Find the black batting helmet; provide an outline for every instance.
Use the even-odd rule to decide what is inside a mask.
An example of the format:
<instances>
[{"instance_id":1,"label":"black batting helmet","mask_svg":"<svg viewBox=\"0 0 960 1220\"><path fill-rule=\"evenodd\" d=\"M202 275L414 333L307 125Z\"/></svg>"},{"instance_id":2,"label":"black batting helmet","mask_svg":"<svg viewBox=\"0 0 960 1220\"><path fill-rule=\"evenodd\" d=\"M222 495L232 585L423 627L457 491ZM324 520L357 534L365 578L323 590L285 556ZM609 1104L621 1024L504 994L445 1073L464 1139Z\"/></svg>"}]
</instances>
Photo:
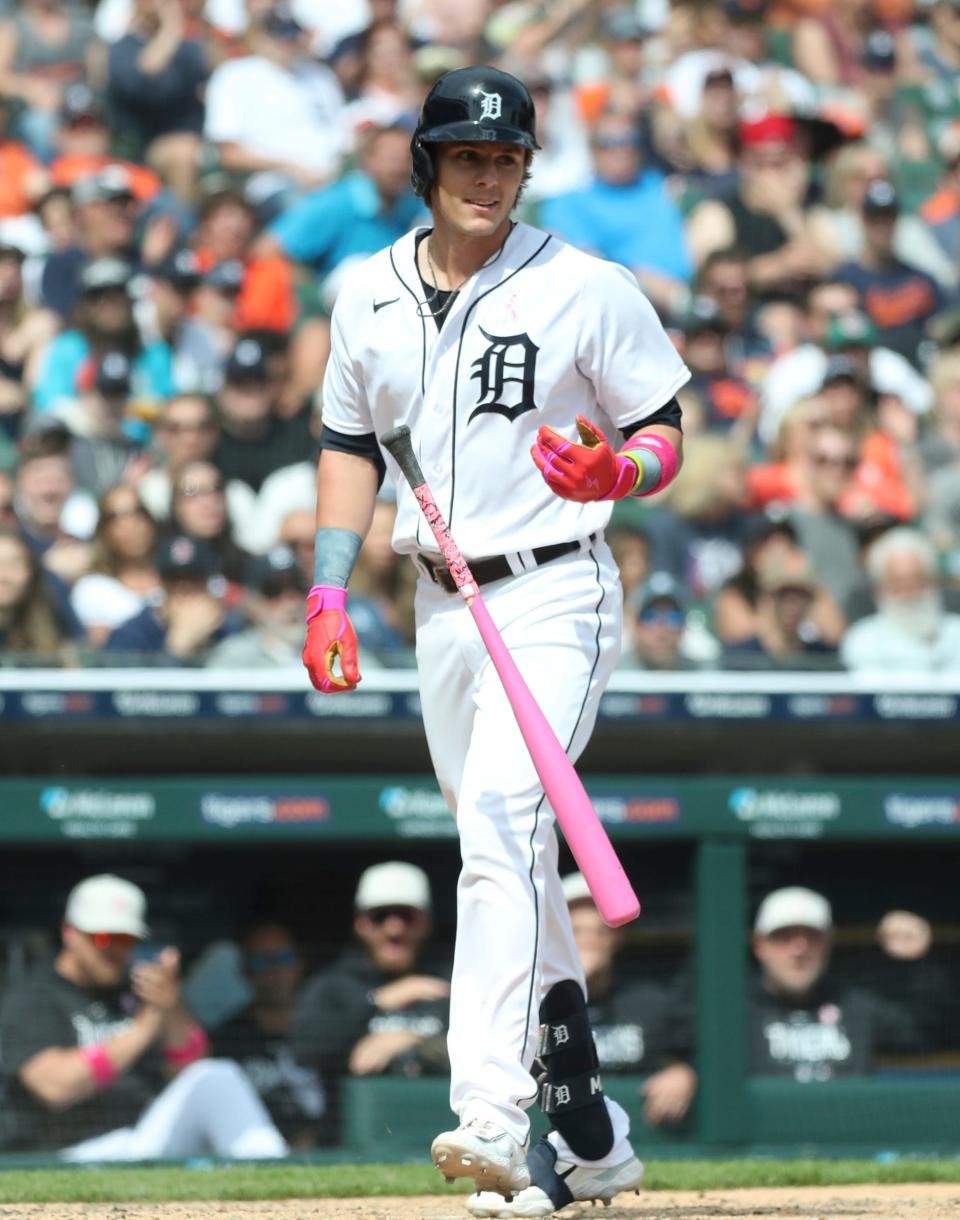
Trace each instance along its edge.
<instances>
[{"instance_id":1,"label":"black batting helmet","mask_svg":"<svg viewBox=\"0 0 960 1220\"><path fill-rule=\"evenodd\" d=\"M519 145L532 151L540 147L536 140L534 104L527 88L518 78L492 67L474 66L448 72L436 82L425 99L411 143L413 188L418 196L426 196L434 182L434 164L427 145L437 143L470 142L500 142Z\"/></svg>"}]
</instances>

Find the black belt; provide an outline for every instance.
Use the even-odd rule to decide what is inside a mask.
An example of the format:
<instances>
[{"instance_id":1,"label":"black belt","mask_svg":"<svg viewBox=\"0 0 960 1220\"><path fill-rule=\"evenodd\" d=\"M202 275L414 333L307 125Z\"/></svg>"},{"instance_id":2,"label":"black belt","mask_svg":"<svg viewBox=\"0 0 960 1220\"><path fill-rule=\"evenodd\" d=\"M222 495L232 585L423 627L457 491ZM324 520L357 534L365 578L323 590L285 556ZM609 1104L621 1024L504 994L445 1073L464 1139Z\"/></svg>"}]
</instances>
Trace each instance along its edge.
<instances>
[{"instance_id":1,"label":"black belt","mask_svg":"<svg viewBox=\"0 0 960 1220\"><path fill-rule=\"evenodd\" d=\"M513 574L505 554L471 561L468 565L477 585L482 586L505 578ZM457 593L457 586L447 566L435 563L424 554L416 556L424 567L431 580L449 593ZM534 548L531 553L534 560L534 568L544 564L580 549L581 542L569 542ZM598 535L594 534L588 539L591 544L596 541Z\"/></svg>"}]
</instances>

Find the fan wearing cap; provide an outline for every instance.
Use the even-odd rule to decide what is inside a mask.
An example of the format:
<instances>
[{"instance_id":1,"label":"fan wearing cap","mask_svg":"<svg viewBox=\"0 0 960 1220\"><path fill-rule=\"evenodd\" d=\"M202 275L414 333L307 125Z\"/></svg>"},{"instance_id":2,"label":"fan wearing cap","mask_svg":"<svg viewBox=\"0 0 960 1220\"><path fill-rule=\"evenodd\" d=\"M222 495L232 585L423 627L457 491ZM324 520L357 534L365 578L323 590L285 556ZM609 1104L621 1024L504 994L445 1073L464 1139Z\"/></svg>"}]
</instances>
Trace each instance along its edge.
<instances>
[{"instance_id":1,"label":"fan wearing cap","mask_svg":"<svg viewBox=\"0 0 960 1220\"><path fill-rule=\"evenodd\" d=\"M751 945L760 969L751 990L749 1020L749 1066L752 1074L786 1076L805 1083L825 1081L839 1076L862 1075L872 1070L879 1051L906 1052L918 1050L919 1034L907 1008L826 974L832 946L832 914L829 902L820 893L795 885L768 893L757 910Z\"/></svg>"},{"instance_id":2,"label":"fan wearing cap","mask_svg":"<svg viewBox=\"0 0 960 1220\"><path fill-rule=\"evenodd\" d=\"M432 928L430 881L421 868L403 861L389 861L371 866L360 875L354 899L354 941L333 964L309 979L300 996L291 1034L296 1061L319 1071L328 1090L334 1117L338 1118L339 1078L345 1075L364 1076L390 1072L412 1075L449 1070L444 1041L448 1022L449 970L446 964L429 958L428 943Z\"/></svg>"},{"instance_id":3,"label":"fan wearing cap","mask_svg":"<svg viewBox=\"0 0 960 1220\"><path fill-rule=\"evenodd\" d=\"M103 105L88 85L82 82L74 82L64 90L56 134L58 154L50 165L50 176L55 186L71 188L82 179L89 179L111 166L119 168L126 177L133 197L141 204L147 204L159 194L162 185L158 175L144 165L112 155L110 130Z\"/></svg>"},{"instance_id":4,"label":"fan wearing cap","mask_svg":"<svg viewBox=\"0 0 960 1220\"><path fill-rule=\"evenodd\" d=\"M770 112L744 116L739 127L739 187L737 193L725 200L706 200L694 209L687 224L691 251L699 266L711 252L733 246L749 254L748 274L751 286L759 295L797 291L805 284L825 273L833 255L824 245L805 207L811 167L802 154L796 120L786 114Z\"/></svg>"},{"instance_id":5,"label":"fan wearing cap","mask_svg":"<svg viewBox=\"0 0 960 1220\"><path fill-rule=\"evenodd\" d=\"M591 129L593 180L587 187L549 199L542 204L541 219L544 226L567 241L630 269L655 305L668 310L683 296L693 270L681 213L668 194L662 173L644 164L637 118L633 115L610 113L602 115Z\"/></svg>"},{"instance_id":6,"label":"fan wearing cap","mask_svg":"<svg viewBox=\"0 0 960 1220\"><path fill-rule=\"evenodd\" d=\"M629 649L624 651L619 665L623 668L662 671L680 671L695 668L694 662L685 654L683 646L686 623L686 598L679 585L667 572L654 572L649 579L631 598L628 617Z\"/></svg>"},{"instance_id":7,"label":"fan wearing cap","mask_svg":"<svg viewBox=\"0 0 960 1220\"><path fill-rule=\"evenodd\" d=\"M268 476L279 469L309 460L316 451L310 404L306 404L294 415L284 416L280 410L280 398L289 368L286 340L271 331L240 335L226 362L223 384L216 396L221 425L221 435L213 459L227 481L238 480L257 493Z\"/></svg>"},{"instance_id":8,"label":"fan wearing cap","mask_svg":"<svg viewBox=\"0 0 960 1220\"><path fill-rule=\"evenodd\" d=\"M931 276L901 260L894 251L894 230L900 211L900 201L894 186L886 180L876 180L867 187L861 207L864 232L864 244L859 259L843 263L836 271L837 278L850 283L859 293L865 309L877 329L878 339L883 346L898 352L916 365L927 321L942 307L941 289Z\"/></svg>"},{"instance_id":9,"label":"fan wearing cap","mask_svg":"<svg viewBox=\"0 0 960 1220\"><path fill-rule=\"evenodd\" d=\"M305 583L293 553L286 547L278 546L271 549L256 565L253 583L256 596L247 604L246 611L252 626L223 640L212 649L206 660L207 667L236 670L290 668L299 664L302 647L302 604L310 583Z\"/></svg>"},{"instance_id":10,"label":"fan wearing cap","mask_svg":"<svg viewBox=\"0 0 960 1220\"><path fill-rule=\"evenodd\" d=\"M99 363L108 352L122 352L130 362L129 376L134 397L145 416L151 416L156 405L172 396L174 389L171 350L162 339L141 340L129 292L133 268L130 263L116 257L102 257L94 260L83 267L78 279L79 299L72 327L58 334L44 354L34 392L34 406L40 413L50 411L61 399L72 399L94 380ZM141 419L128 423L130 433L144 440L149 434L149 428Z\"/></svg>"},{"instance_id":11,"label":"fan wearing cap","mask_svg":"<svg viewBox=\"0 0 960 1220\"><path fill-rule=\"evenodd\" d=\"M275 3L268 6L252 27L253 54L224 62L211 74L206 93L205 138L218 147L221 167L232 174L258 175L269 170L299 189L311 189L332 178L343 150L339 116L345 100L334 72L309 57L309 37L289 3Z\"/></svg>"},{"instance_id":12,"label":"fan wearing cap","mask_svg":"<svg viewBox=\"0 0 960 1220\"><path fill-rule=\"evenodd\" d=\"M112 631L106 641L105 650L119 661L175 666L195 665L202 662L208 649L238 628L239 624L224 603L225 581L214 579L218 564L216 554L210 546L181 534L165 539L157 548L156 567L163 585L163 598L159 605L150 605Z\"/></svg>"},{"instance_id":13,"label":"fan wearing cap","mask_svg":"<svg viewBox=\"0 0 960 1220\"><path fill-rule=\"evenodd\" d=\"M97 498L122 481L143 447L124 433L124 423L131 392L131 362L124 351L106 351L84 374L84 381L75 400L60 400L50 414L65 424L72 435L70 454L77 486Z\"/></svg>"},{"instance_id":14,"label":"fan wearing cap","mask_svg":"<svg viewBox=\"0 0 960 1220\"><path fill-rule=\"evenodd\" d=\"M285 1155L286 1146L246 1078L234 1063L206 1059L207 1035L181 1004L180 951L169 945L137 959L134 951L148 936L145 895L137 885L108 873L83 879L69 894L61 927L61 946L55 958L6 990L0 1012L0 1039L3 1045L0 1142L7 1149L56 1152L72 1161L128 1161L201 1155L264 1157Z\"/></svg>"},{"instance_id":15,"label":"fan wearing cap","mask_svg":"<svg viewBox=\"0 0 960 1220\"><path fill-rule=\"evenodd\" d=\"M133 265L136 261L135 232L137 215L136 200L131 177L121 166L111 163L96 171L77 178L71 187L70 198L73 209L72 244L65 248L52 250L44 265L41 280L41 301L65 320L71 317L81 292L80 276L88 264L104 258L125 260Z\"/></svg>"},{"instance_id":16,"label":"fan wearing cap","mask_svg":"<svg viewBox=\"0 0 960 1220\"><path fill-rule=\"evenodd\" d=\"M747 443L751 437L758 404L756 391L728 366L727 347L728 328L715 302L704 296L694 296L686 311L677 318L677 326L683 337L682 354L692 374L688 391L696 395L704 412L703 426L710 431L742 436Z\"/></svg>"},{"instance_id":17,"label":"fan wearing cap","mask_svg":"<svg viewBox=\"0 0 960 1220\"><path fill-rule=\"evenodd\" d=\"M223 364L234 337L232 319L238 287L232 287L225 293L216 289L208 295L203 294L200 287L204 280L196 253L188 248L180 248L150 270L150 288L139 304L138 315L144 330L165 342L171 350L174 381L178 394L212 394L222 383ZM214 308L212 312L208 307L212 299Z\"/></svg>"}]
</instances>

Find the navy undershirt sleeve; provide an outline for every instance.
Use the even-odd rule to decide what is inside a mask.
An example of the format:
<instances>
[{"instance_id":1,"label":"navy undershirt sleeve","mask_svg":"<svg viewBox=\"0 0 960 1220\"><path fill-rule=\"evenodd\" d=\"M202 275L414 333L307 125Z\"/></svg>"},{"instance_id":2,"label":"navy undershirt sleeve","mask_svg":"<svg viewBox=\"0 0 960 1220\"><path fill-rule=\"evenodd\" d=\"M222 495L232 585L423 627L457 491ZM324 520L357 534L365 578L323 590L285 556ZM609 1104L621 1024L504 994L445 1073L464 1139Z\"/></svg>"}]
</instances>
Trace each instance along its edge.
<instances>
[{"instance_id":1,"label":"navy undershirt sleeve","mask_svg":"<svg viewBox=\"0 0 960 1220\"><path fill-rule=\"evenodd\" d=\"M358 435L342 433L324 424L320 436L320 448L350 454L367 458L373 462L378 471L378 490L382 486L386 472L385 463L374 432Z\"/></svg>"},{"instance_id":2,"label":"navy undershirt sleeve","mask_svg":"<svg viewBox=\"0 0 960 1220\"><path fill-rule=\"evenodd\" d=\"M638 430L656 424L678 428L682 433L681 408L677 398L673 397L653 414L631 424L625 426L620 430L625 439L630 436Z\"/></svg>"}]
</instances>

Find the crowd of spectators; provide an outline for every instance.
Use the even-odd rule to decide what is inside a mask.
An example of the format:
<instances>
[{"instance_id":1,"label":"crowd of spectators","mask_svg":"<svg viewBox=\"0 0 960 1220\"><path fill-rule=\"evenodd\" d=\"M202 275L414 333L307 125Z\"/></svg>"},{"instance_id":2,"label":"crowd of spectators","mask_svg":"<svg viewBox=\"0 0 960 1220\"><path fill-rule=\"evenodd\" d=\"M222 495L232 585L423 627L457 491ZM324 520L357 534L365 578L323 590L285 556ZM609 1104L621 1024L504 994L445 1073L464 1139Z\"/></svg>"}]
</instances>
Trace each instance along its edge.
<instances>
[{"instance_id":1,"label":"crowd of spectators","mask_svg":"<svg viewBox=\"0 0 960 1220\"><path fill-rule=\"evenodd\" d=\"M450 949L434 932L431 884L424 870L405 860L386 860L362 871L353 890L353 939L316 968L284 922L261 917L182 965L179 950L149 930L145 891L110 873L85 878L69 893L54 953L8 972L0 992L0 1152L47 1152L78 1162L191 1156L278 1157L344 1141L346 1081L376 1077L446 1079ZM764 894L755 913L751 945L755 964L746 995L745 1051L750 1075L787 1077L808 1085L888 1068L940 1070L957 1065L955 964L936 943L930 923L916 912L890 909L875 923L872 951L834 961L834 929L830 901L812 889L792 885ZM625 954L628 933L604 924L581 873L563 878L602 1075L632 1077L625 1101L636 1125L686 1131L699 1085L695 987L685 954L653 965L649 949Z\"/></svg>"},{"instance_id":2,"label":"crowd of spectators","mask_svg":"<svg viewBox=\"0 0 960 1220\"><path fill-rule=\"evenodd\" d=\"M673 487L656 499L617 505L611 535L622 558L628 611L622 664L646 669L899 667L940 673L960 661L960 358L960 10L953 0L702 0L554 0L550 4L450 0L0 0L0 655L5 663L293 666L299 649L295 598L309 586L315 463L331 311L345 270L429 218L409 187L409 139L423 96L446 69L492 61L525 79L536 101L540 145L520 216L635 273L693 372L682 394L687 464ZM393 508L387 486L351 592L366 668L409 663L412 572L388 550Z\"/></svg>"}]
</instances>

